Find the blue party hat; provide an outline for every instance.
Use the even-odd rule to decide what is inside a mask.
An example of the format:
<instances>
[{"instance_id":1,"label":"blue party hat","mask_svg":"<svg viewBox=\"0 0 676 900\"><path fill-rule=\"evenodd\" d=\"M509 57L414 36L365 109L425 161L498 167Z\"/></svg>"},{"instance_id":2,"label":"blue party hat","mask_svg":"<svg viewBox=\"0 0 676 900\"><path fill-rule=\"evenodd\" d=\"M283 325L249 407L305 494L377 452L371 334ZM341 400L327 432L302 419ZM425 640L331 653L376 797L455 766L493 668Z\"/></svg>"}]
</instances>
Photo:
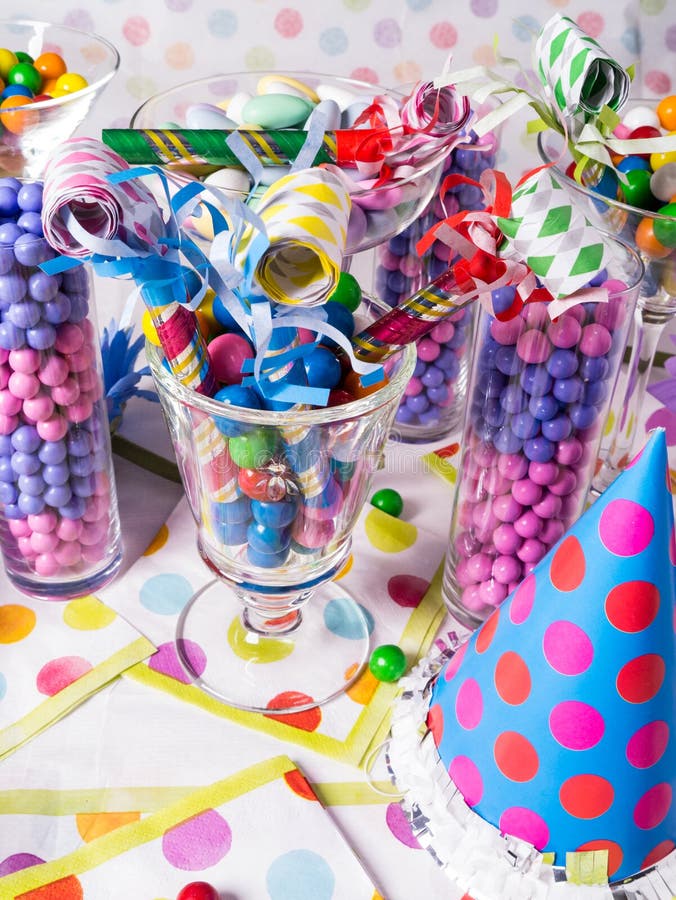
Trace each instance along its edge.
<instances>
[{"instance_id":1,"label":"blue party hat","mask_svg":"<svg viewBox=\"0 0 676 900\"><path fill-rule=\"evenodd\" d=\"M676 872L676 819L675 710L676 544L665 435L658 430L630 466L562 538L517 589L445 665L432 684L427 723L443 768L482 827L488 823L501 840L533 848L531 861L544 859L558 867L570 868L576 854L595 851L606 864L610 882L633 878L644 870ZM675 886L662 878L656 897L670 897Z\"/></svg>"}]
</instances>

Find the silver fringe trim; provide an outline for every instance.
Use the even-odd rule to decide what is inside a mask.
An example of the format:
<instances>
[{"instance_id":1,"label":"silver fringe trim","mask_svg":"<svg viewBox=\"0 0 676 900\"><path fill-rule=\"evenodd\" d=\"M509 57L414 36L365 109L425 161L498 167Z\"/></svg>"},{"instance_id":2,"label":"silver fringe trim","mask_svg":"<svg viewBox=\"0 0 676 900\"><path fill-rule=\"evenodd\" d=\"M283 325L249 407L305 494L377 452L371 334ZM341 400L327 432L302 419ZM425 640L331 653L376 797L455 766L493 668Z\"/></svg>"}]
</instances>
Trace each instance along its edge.
<instances>
[{"instance_id":1,"label":"silver fringe trim","mask_svg":"<svg viewBox=\"0 0 676 900\"><path fill-rule=\"evenodd\" d=\"M391 779L403 796L401 803L419 843L428 850L455 885L476 900L624 900L673 900L676 896L676 849L650 869L622 881L596 885L582 885L566 881L566 869L546 864L542 854L526 841L503 834L469 807L450 777L439 755L432 735L425 726L435 677L455 651L456 644L434 656L425 658L400 681L401 690L393 710L390 739L386 759Z\"/></svg>"}]
</instances>

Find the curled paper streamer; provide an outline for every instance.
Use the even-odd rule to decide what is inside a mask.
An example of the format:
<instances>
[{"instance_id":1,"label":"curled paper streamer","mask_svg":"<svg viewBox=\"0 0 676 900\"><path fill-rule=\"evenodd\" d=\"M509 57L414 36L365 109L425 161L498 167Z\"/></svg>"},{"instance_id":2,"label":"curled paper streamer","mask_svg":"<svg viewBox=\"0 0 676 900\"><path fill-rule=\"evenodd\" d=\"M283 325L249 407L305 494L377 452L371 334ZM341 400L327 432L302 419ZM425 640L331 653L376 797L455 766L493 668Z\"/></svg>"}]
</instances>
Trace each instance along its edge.
<instances>
[{"instance_id":1,"label":"curled paper streamer","mask_svg":"<svg viewBox=\"0 0 676 900\"><path fill-rule=\"evenodd\" d=\"M528 265L554 297L560 300L568 297L587 285L591 279L612 260L611 248L597 228L593 226L573 200L571 193L561 185L550 168L544 168L530 175L513 193L511 217L498 217L497 223L513 251ZM560 305L556 306L557 311L549 310L553 316L560 314Z\"/></svg>"},{"instance_id":2,"label":"curled paper streamer","mask_svg":"<svg viewBox=\"0 0 676 900\"><path fill-rule=\"evenodd\" d=\"M161 211L152 193L138 178L133 181L125 179L130 168L124 160L100 142L90 138L78 138L62 143L49 158L44 181L43 229L48 242L61 254L81 259L97 255L112 263L116 259L128 260L130 264L126 269L135 279L152 317L168 363L174 375L186 386L210 396L215 390L216 384L204 341L194 316L184 305L187 293L181 269L168 245L161 242L170 236ZM108 274L122 274L126 267L108 266Z\"/></svg>"},{"instance_id":3,"label":"curled paper streamer","mask_svg":"<svg viewBox=\"0 0 676 900\"><path fill-rule=\"evenodd\" d=\"M581 29L569 18L556 13L547 22L538 36L534 49L536 70L549 97L565 116L585 120L592 116L598 115L605 105L618 112L628 98L630 81L627 72L601 48L598 43Z\"/></svg>"},{"instance_id":4,"label":"curled paper streamer","mask_svg":"<svg viewBox=\"0 0 676 900\"><path fill-rule=\"evenodd\" d=\"M335 287L341 270L347 235L347 226L351 205L348 191L342 179L332 172L321 169L306 169L280 178L264 193L255 209L266 228L268 245L256 263L252 279L271 300L278 303L310 307L322 304ZM244 271L250 253L257 236L252 228L247 227L236 249L235 261Z\"/></svg>"},{"instance_id":5,"label":"curled paper streamer","mask_svg":"<svg viewBox=\"0 0 676 900\"><path fill-rule=\"evenodd\" d=\"M403 106L401 113L401 119L404 126L409 131L422 132L433 137L442 137L455 134L463 129L468 123L471 113L468 97L459 96L452 85L446 85L440 88L435 87L434 82L420 82Z\"/></svg>"}]
</instances>

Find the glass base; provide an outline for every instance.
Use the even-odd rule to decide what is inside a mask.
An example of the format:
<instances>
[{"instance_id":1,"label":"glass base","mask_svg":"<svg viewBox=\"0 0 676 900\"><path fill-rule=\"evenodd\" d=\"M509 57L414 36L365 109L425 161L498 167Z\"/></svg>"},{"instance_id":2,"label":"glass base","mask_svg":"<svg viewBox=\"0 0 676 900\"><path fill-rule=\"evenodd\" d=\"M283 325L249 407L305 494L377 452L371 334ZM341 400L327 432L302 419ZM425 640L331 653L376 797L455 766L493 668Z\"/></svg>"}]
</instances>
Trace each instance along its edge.
<instances>
[{"instance_id":1,"label":"glass base","mask_svg":"<svg viewBox=\"0 0 676 900\"><path fill-rule=\"evenodd\" d=\"M184 608L177 623L176 638L177 657L191 682L208 694L232 707L277 716L295 714L320 706L341 695L361 674L368 660L370 651L369 624L362 609L348 593L333 582L318 586L302 609L289 612L289 628L269 636L245 626L246 610L239 596L222 581L215 579L195 594Z\"/></svg>"},{"instance_id":2,"label":"glass base","mask_svg":"<svg viewBox=\"0 0 676 900\"><path fill-rule=\"evenodd\" d=\"M103 569L96 570L83 577L74 577L70 580L59 581L55 578L41 577L37 575L24 575L6 567L6 571L11 582L18 590L27 595L41 600L66 601L94 593L109 584L116 576L120 568L123 557L121 549L107 564Z\"/></svg>"}]
</instances>

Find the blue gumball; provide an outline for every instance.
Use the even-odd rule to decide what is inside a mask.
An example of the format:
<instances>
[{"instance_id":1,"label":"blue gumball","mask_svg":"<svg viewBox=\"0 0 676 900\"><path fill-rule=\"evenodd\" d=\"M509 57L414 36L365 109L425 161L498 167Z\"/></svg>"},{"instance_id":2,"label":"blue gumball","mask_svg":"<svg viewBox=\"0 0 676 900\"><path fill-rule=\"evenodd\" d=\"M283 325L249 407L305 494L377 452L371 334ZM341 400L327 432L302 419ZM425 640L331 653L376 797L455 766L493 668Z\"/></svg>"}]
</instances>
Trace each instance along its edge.
<instances>
[{"instance_id":1,"label":"blue gumball","mask_svg":"<svg viewBox=\"0 0 676 900\"><path fill-rule=\"evenodd\" d=\"M228 385L220 389L214 396L214 399L224 404L249 409L262 409L262 402L260 397L253 389L237 385ZM229 437L237 437L249 430L249 426L234 420L219 416L215 416L214 421L220 432Z\"/></svg>"},{"instance_id":2,"label":"blue gumball","mask_svg":"<svg viewBox=\"0 0 676 900\"><path fill-rule=\"evenodd\" d=\"M329 349L320 346L315 348L302 358L308 384L312 387L331 389L337 386L341 380L342 372L340 363L334 354Z\"/></svg>"}]
</instances>

